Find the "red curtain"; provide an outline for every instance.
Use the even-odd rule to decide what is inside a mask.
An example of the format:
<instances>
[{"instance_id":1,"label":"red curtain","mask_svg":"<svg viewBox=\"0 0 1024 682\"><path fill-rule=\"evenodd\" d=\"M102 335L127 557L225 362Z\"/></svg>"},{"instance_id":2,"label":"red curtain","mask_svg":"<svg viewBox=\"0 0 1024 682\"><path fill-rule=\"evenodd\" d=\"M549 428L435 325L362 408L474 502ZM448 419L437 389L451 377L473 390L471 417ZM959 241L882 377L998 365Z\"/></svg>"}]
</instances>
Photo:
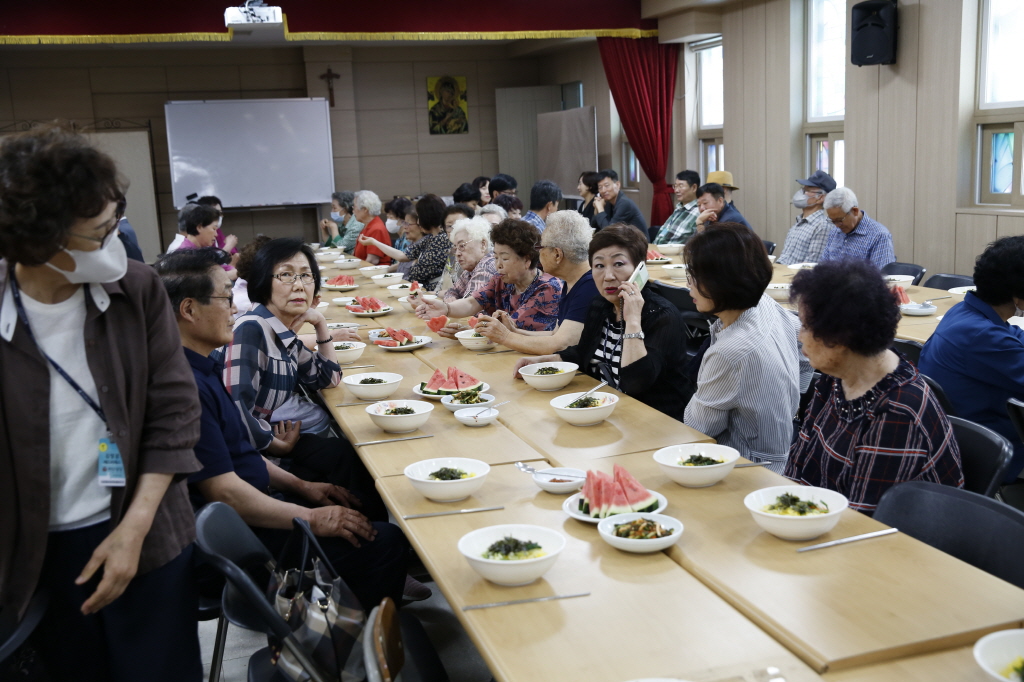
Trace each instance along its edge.
<instances>
[{"instance_id":1,"label":"red curtain","mask_svg":"<svg viewBox=\"0 0 1024 682\"><path fill-rule=\"evenodd\" d=\"M672 125L671 119L678 58L678 44L659 44L657 38L597 38L607 80L625 133L641 167L654 186L651 220L651 225L661 225L673 211L672 188L665 182Z\"/></svg>"}]
</instances>

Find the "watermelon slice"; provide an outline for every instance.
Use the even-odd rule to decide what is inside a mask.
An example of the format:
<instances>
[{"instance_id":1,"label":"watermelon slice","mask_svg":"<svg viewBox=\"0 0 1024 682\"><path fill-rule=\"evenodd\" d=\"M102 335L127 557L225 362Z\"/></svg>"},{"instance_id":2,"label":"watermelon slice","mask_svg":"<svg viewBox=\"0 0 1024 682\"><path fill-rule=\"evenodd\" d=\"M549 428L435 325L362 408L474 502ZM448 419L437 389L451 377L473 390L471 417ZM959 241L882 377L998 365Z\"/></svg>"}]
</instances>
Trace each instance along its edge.
<instances>
[{"instance_id":1,"label":"watermelon slice","mask_svg":"<svg viewBox=\"0 0 1024 682\"><path fill-rule=\"evenodd\" d=\"M472 317L468 319L468 324L471 328L475 328L479 321L479 317Z\"/></svg>"},{"instance_id":2,"label":"watermelon slice","mask_svg":"<svg viewBox=\"0 0 1024 682\"><path fill-rule=\"evenodd\" d=\"M457 369L449 366L446 378L439 390L439 394L453 394L459 392L456 376Z\"/></svg>"},{"instance_id":3,"label":"watermelon slice","mask_svg":"<svg viewBox=\"0 0 1024 682\"><path fill-rule=\"evenodd\" d=\"M354 284L354 277L346 275L338 275L328 280L327 280L326 284L334 286L350 286Z\"/></svg>"},{"instance_id":4,"label":"watermelon slice","mask_svg":"<svg viewBox=\"0 0 1024 682\"><path fill-rule=\"evenodd\" d=\"M619 465L614 464L614 479L620 485L629 504L634 512L652 512L658 508L659 500L636 480L629 472Z\"/></svg>"},{"instance_id":5,"label":"watermelon slice","mask_svg":"<svg viewBox=\"0 0 1024 682\"><path fill-rule=\"evenodd\" d=\"M368 311L362 306L350 305L346 305L346 309L354 313L363 313Z\"/></svg>"},{"instance_id":6,"label":"watermelon slice","mask_svg":"<svg viewBox=\"0 0 1024 682\"><path fill-rule=\"evenodd\" d=\"M583 514L589 514L590 504L592 497L595 478L593 471L589 470L586 473L586 478L583 486L581 490L578 502L578 510Z\"/></svg>"},{"instance_id":7,"label":"watermelon slice","mask_svg":"<svg viewBox=\"0 0 1024 682\"><path fill-rule=\"evenodd\" d=\"M375 339L373 343L378 346L393 347L399 347L400 344L396 341L389 339Z\"/></svg>"},{"instance_id":8,"label":"watermelon slice","mask_svg":"<svg viewBox=\"0 0 1024 682\"><path fill-rule=\"evenodd\" d=\"M434 395L439 394L441 386L443 385L446 380L446 375L437 369L428 381L421 383L420 390L422 393Z\"/></svg>"},{"instance_id":9,"label":"watermelon slice","mask_svg":"<svg viewBox=\"0 0 1024 682\"><path fill-rule=\"evenodd\" d=\"M386 307L384 303L379 299L375 297L369 297L368 300L370 303L370 309L377 311L381 310Z\"/></svg>"},{"instance_id":10,"label":"watermelon slice","mask_svg":"<svg viewBox=\"0 0 1024 682\"><path fill-rule=\"evenodd\" d=\"M456 368L455 371L456 378L455 376L456 383L460 391L480 391L483 386L483 382Z\"/></svg>"},{"instance_id":11,"label":"watermelon slice","mask_svg":"<svg viewBox=\"0 0 1024 682\"><path fill-rule=\"evenodd\" d=\"M627 498L624 490L618 482L613 481L611 485L611 490L609 498L609 505L605 516L624 513L628 513L633 511L632 506L627 502Z\"/></svg>"},{"instance_id":12,"label":"watermelon slice","mask_svg":"<svg viewBox=\"0 0 1024 682\"><path fill-rule=\"evenodd\" d=\"M409 289L409 292L412 293L422 288L419 282L413 281Z\"/></svg>"},{"instance_id":13,"label":"watermelon slice","mask_svg":"<svg viewBox=\"0 0 1024 682\"><path fill-rule=\"evenodd\" d=\"M444 315L430 318L427 324L428 328L435 332L439 332L443 327L447 325L448 321L448 317Z\"/></svg>"}]
</instances>

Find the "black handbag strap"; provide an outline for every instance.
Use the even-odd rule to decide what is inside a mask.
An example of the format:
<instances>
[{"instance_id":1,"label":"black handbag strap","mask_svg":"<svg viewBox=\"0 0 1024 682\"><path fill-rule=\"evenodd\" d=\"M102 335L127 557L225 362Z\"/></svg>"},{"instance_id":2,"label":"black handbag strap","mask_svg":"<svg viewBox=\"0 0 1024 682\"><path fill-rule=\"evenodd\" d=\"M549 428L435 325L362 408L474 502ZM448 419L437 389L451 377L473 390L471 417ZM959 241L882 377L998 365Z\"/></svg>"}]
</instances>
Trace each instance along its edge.
<instances>
[{"instance_id":1,"label":"black handbag strap","mask_svg":"<svg viewBox=\"0 0 1024 682\"><path fill-rule=\"evenodd\" d=\"M312 557L318 558L332 580L340 576L333 566L309 526L308 522L296 516L293 520L293 529L281 551L278 560L278 567L284 567L286 559L292 550L293 543L302 542L301 559L298 566L301 576L311 569L310 562Z\"/></svg>"}]
</instances>

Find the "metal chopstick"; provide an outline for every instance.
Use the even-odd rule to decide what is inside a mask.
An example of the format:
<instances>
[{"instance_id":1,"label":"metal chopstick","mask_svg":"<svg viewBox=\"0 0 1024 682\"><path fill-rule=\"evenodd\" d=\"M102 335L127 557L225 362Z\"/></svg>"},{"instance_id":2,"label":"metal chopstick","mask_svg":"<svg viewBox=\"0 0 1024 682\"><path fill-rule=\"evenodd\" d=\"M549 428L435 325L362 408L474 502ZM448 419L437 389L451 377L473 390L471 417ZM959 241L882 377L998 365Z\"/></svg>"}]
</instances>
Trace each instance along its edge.
<instances>
[{"instance_id":1,"label":"metal chopstick","mask_svg":"<svg viewBox=\"0 0 1024 682\"><path fill-rule=\"evenodd\" d=\"M433 434L425 434L427 435L422 435L407 437L392 439L385 439L365 442L353 443L353 447L363 446L404 441L434 437Z\"/></svg>"},{"instance_id":2,"label":"metal chopstick","mask_svg":"<svg viewBox=\"0 0 1024 682\"><path fill-rule=\"evenodd\" d=\"M763 462L739 463L734 466L734 468L744 468L766 466L772 463L765 461Z\"/></svg>"},{"instance_id":3,"label":"metal chopstick","mask_svg":"<svg viewBox=\"0 0 1024 682\"><path fill-rule=\"evenodd\" d=\"M373 404L377 402L377 401L366 400L368 401L360 401L343 403L339 404L335 404L334 407L339 407L361 405Z\"/></svg>"},{"instance_id":4,"label":"metal chopstick","mask_svg":"<svg viewBox=\"0 0 1024 682\"><path fill-rule=\"evenodd\" d=\"M890 528L882 530L859 535L819 544L800 548L795 551L799 552L804 552L829 547L866 539L897 533L899 529L893 528Z\"/></svg>"},{"instance_id":5,"label":"metal chopstick","mask_svg":"<svg viewBox=\"0 0 1024 682\"><path fill-rule=\"evenodd\" d=\"M464 611L474 610L535 602L541 602L555 600L575 598L589 596L590 592L564 595L555 595L551 596L489 603L465 606L461 609Z\"/></svg>"},{"instance_id":6,"label":"metal chopstick","mask_svg":"<svg viewBox=\"0 0 1024 682\"><path fill-rule=\"evenodd\" d=\"M496 506L454 510L443 511L439 512L415 514L403 516L403 520L415 519L460 514L471 513L504 509L506 507L502 506Z\"/></svg>"},{"instance_id":7,"label":"metal chopstick","mask_svg":"<svg viewBox=\"0 0 1024 682\"><path fill-rule=\"evenodd\" d=\"M345 365L341 365L342 370L362 368L372 368L376 366L371 364L372 365L357 365L351 366Z\"/></svg>"},{"instance_id":8,"label":"metal chopstick","mask_svg":"<svg viewBox=\"0 0 1024 682\"><path fill-rule=\"evenodd\" d=\"M480 353L477 353L477 355L492 354L497 354L501 353L514 352L513 349L506 349L504 350L492 351L488 351Z\"/></svg>"}]
</instances>

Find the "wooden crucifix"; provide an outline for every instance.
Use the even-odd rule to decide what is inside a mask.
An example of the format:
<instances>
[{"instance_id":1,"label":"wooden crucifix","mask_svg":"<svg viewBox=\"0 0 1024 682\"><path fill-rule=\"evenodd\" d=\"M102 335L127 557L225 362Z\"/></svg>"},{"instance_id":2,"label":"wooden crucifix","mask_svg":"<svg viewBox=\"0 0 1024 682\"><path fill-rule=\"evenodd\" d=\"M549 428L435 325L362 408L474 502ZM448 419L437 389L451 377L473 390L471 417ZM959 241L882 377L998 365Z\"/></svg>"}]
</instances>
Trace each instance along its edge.
<instances>
[{"instance_id":1,"label":"wooden crucifix","mask_svg":"<svg viewBox=\"0 0 1024 682\"><path fill-rule=\"evenodd\" d=\"M330 66L329 66L326 72L320 75L319 78L326 81L329 93L329 104L332 109L335 105L334 90L334 80L340 78L340 74L333 72Z\"/></svg>"}]
</instances>

